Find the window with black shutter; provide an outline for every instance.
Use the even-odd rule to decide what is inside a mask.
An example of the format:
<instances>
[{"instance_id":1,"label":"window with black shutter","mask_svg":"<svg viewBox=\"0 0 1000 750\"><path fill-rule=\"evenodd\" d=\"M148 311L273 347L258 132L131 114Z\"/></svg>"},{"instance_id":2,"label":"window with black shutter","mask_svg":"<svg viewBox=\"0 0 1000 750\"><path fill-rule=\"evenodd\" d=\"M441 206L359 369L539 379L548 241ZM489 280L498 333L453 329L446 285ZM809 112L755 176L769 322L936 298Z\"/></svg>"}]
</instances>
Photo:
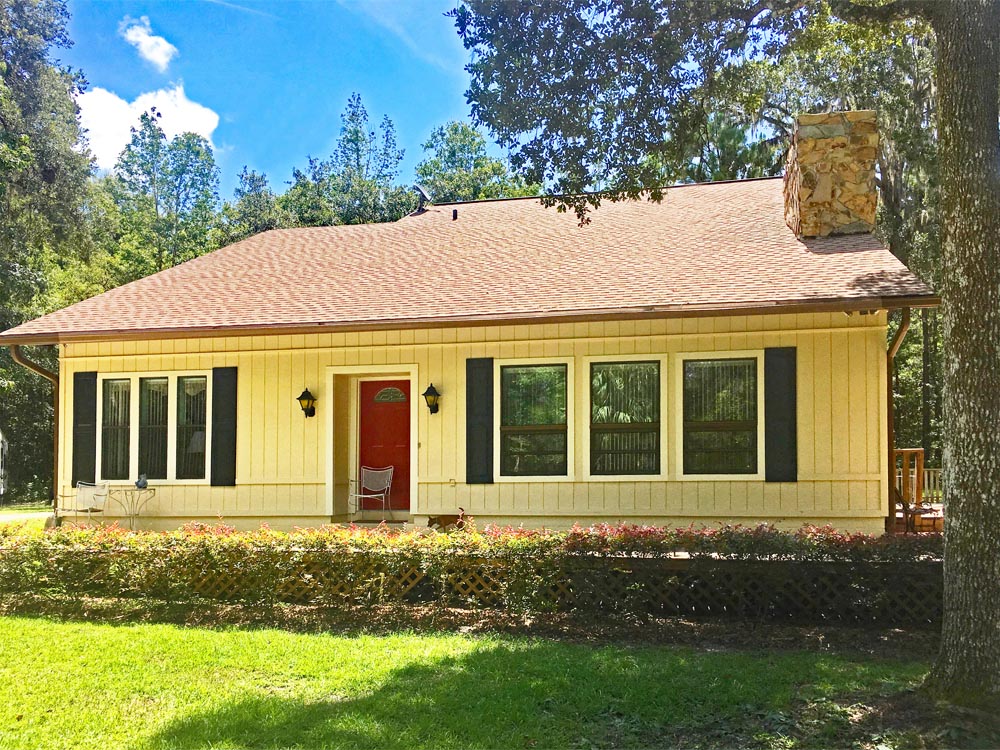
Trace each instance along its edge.
<instances>
[{"instance_id":1,"label":"window with black shutter","mask_svg":"<svg viewBox=\"0 0 1000 750\"><path fill-rule=\"evenodd\" d=\"M500 454L500 474L506 476L546 476L567 474L567 365L528 365L502 366L500 372L501 395Z\"/></svg>"},{"instance_id":2,"label":"window with black shutter","mask_svg":"<svg viewBox=\"0 0 1000 750\"><path fill-rule=\"evenodd\" d=\"M683 391L682 398L683 420L683 474L690 475L758 474L758 387L757 358L693 359L683 361Z\"/></svg>"}]
</instances>

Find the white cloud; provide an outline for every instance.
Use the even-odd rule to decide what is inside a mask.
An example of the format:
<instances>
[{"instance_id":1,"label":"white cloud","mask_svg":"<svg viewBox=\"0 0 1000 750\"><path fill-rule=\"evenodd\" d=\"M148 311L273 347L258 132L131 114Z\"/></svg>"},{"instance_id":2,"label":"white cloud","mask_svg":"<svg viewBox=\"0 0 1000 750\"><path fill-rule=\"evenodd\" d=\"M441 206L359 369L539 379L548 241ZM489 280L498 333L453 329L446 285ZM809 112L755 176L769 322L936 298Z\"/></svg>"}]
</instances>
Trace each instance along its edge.
<instances>
[{"instance_id":1,"label":"white cloud","mask_svg":"<svg viewBox=\"0 0 1000 750\"><path fill-rule=\"evenodd\" d=\"M161 73L166 71L171 61L178 53L178 48L161 36L153 35L149 18L144 16L136 20L126 16L119 25L119 34L138 51L139 55L158 69Z\"/></svg>"},{"instance_id":2,"label":"white cloud","mask_svg":"<svg viewBox=\"0 0 1000 750\"><path fill-rule=\"evenodd\" d=\"M121 152L131 139L131 128L137 125L140 115L154 107L163 116L157 121L169 139L183 132L194 132L210 140L220 121L219 115L211 109L188 99L184 91L183 84L178 83L173 86L141 94L134 101L129 102L110 91L99 87L95 87L81 94L77 99L81 112L81 123L87 130L90 147L100 168L106 170L113 168Z\"/></svg>"}]
</instances>

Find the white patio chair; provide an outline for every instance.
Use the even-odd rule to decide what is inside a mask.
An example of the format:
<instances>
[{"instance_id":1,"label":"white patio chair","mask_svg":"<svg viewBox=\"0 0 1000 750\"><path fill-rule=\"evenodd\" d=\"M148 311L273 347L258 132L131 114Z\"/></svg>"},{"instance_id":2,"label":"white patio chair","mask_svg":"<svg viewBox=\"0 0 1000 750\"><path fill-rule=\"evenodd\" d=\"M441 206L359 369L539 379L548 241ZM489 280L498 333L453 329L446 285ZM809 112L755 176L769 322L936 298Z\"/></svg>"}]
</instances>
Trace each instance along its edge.
<instances>
[{"instance_id":1,"label":"white patio chair","mask_svg":"<svg viewBox=\"0 0 1000 750\"><path fill-rule=\"evenodd\" d=\"M64 497L64 501L60 503L59 514L72 512L77 521L81 512L86 513L88 524L93 513L103 513L109 494L108 483L94 483L78 482L75 493Z\"/></svg>"},{"instance_id":2,"label":"white patio chair","mask_svg":"<svg viewBox=\"0 0 1000 750\"><path fill-rule=\"evenodd\" d=\"M394 466L376 468L361 466L361 481L354 479L350 480L352 490L349 495L349 509L352 514L361 511L365 500L376 500L381 503L383 514L388 508Z\"/></svg>"}]
</instances>

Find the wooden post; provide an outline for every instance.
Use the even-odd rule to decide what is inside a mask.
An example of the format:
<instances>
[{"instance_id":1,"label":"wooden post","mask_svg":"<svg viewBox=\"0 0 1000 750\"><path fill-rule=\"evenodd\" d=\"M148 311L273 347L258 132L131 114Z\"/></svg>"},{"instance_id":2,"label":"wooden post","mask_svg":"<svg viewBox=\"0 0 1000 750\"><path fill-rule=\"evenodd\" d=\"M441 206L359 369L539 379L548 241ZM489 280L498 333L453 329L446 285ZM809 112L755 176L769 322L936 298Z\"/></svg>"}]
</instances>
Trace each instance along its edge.
<instances>
[{"instance_id":1,"label":"wooden post","mask_svg":"<svg viewBox=\"0 0 1000 750\"><path fill-rule=\"evenodd\" d=\"M893 365L895 357L910 326L911 318L910 308L906 307L902 309L902 317L898 328L890 344L886 357L887 375L887 443L888 465L888 505L886 519L886 533L895 533L895 500L897 493L895 479L896 464L894 418L893 387Z\"/></svg>"}]
</instances>

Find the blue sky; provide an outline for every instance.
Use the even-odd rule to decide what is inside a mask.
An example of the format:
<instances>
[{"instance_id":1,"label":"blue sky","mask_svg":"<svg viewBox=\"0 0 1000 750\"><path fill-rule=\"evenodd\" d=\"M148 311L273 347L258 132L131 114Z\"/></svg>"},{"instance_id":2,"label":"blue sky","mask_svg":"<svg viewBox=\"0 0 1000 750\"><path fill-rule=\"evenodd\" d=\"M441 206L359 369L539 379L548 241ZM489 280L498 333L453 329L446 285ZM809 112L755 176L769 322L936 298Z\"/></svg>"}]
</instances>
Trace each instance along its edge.
<instances>
[{"instance_id":1,"label":"blue sky","mask_svg":"<svg viewBox=\"0 0 1000 750\"><path fill-rule=\"evenodd\" d=\"M229 198L243 164L267 173L275 190L283 190L294 166L304 166L308 155L324 157L330 153L339 131L341 113L351 92L359 92L373 122L387 114L395 123L399 142L406 152L400 180L412 182L414 165L424 157L420 146L433 128L449 120L469 118L464 93L469 79L463 68L469 58L445 13L455 0L329 0L258 2L253 0L101 1L70 0L72 49L57 52L63 62L82 69L90 85L80 100L83 119L100 165L107 168L128 139L128 130L141 112L154 104L164 114L161 123L168 134L192 129L211 139L222 174L221 195Z\"/></svg>"}]
</instances>

